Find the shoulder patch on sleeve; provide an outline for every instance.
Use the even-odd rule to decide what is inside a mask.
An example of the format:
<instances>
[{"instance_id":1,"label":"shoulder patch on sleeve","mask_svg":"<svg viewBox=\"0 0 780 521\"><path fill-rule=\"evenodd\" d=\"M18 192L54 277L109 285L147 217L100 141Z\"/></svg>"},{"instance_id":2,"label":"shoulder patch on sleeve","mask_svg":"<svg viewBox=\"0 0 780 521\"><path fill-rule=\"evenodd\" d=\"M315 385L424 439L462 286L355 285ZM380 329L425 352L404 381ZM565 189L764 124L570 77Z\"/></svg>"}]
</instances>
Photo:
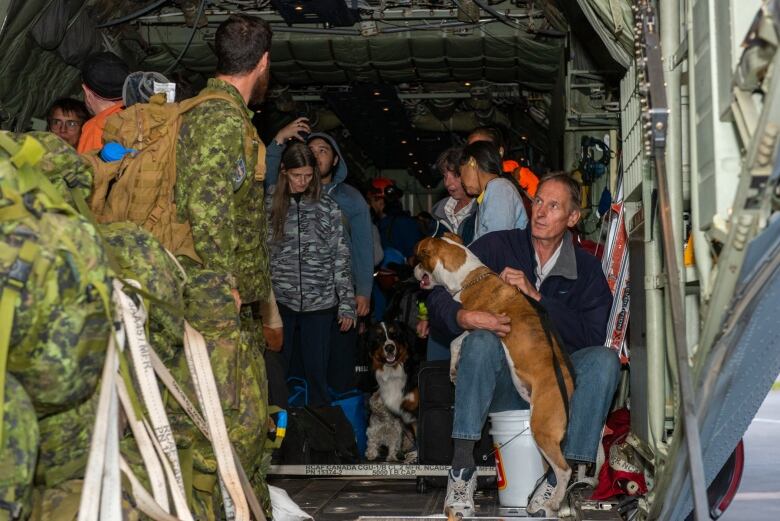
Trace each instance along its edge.
<instances>
[{"instance_id":1,"label":"shoulder patch on sleeve","mask_svg":"<svg viewBox=\"0 0 780 521\"><path fill-rule=\"evenodd\" d=\"M239 190L243 184L246 178L246 165L243 157L236 161L236 167L233 176L233 188L234 192Z\"/></svg>"}]
</instances>

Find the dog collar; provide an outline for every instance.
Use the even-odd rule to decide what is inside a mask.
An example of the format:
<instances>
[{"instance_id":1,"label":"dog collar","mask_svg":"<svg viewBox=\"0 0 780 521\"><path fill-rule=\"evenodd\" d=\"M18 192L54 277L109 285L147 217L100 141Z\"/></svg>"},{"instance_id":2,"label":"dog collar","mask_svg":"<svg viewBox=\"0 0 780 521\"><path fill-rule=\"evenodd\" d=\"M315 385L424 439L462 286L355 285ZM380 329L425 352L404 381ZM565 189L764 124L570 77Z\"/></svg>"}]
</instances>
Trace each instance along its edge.
<instances>
[{"instance_id":1,"label":"dog collar","mask_svg":"<svg viewBox=\"0 0 780 521\"><path fill-rule=\"evenodd\" d=\"M476 284L481 281L490 276L499 276L491 271L486 271L465 285L461 287L461 289L456 292L452 295L453 297L457 295L464 290Z\"/></svg>"}]
</instances>

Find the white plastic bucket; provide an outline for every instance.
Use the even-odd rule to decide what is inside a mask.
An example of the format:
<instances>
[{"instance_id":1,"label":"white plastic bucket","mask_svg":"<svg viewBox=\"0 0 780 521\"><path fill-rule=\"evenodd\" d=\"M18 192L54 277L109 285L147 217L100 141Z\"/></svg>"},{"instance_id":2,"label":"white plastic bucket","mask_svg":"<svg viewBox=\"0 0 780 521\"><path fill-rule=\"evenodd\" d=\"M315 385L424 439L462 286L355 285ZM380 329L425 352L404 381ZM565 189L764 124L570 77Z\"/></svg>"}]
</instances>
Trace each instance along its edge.
<instances>
[{"instance_id":1,"label":"white plastic bucket","mask_svg":"<svg viewBox=\"0 0 780 521\"><path fill-rule=\"evenodd\" d=\"M507 507L526 507L529 495L538 479L544 472L542 457L533 439L530 428L530 410L514 410L489 414L491 425L490 432L495 450L500 505Z\"/></svg>"}]
</instances>

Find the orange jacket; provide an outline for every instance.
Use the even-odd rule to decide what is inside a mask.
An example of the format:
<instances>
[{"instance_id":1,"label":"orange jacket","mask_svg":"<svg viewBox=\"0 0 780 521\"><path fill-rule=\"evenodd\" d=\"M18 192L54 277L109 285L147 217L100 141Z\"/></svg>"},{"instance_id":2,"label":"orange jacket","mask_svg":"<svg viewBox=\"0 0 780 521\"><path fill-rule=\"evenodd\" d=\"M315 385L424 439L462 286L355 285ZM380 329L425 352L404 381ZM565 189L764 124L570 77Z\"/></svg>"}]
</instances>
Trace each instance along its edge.
<instances>
[{"instance_id":1,"label":"orange jacket","mask_svg":"<svg viewBox=\"0 0 780 521\"><path fill-rule=\"evenodd\" d=\"M535 196L539 181L538 177L527 167L523 167L517 162L513 160L505 160L502 165L504 172L509 173L516 178L519 184L528 194L532 198Z\"/></svg>"},{"instance_id":2,"label":"orange jacket","mask_svg":"<svg viewBox=\"0 0 780 521\"><path fill-rule=\"evenodd\" d=\"M103 132L107 118L112 115L123 110L123 102L119 102L104 110L84 123L77 150L81 154L95 150L101 149L103 145L102 138Z\"/></svg>"}]
</instances>

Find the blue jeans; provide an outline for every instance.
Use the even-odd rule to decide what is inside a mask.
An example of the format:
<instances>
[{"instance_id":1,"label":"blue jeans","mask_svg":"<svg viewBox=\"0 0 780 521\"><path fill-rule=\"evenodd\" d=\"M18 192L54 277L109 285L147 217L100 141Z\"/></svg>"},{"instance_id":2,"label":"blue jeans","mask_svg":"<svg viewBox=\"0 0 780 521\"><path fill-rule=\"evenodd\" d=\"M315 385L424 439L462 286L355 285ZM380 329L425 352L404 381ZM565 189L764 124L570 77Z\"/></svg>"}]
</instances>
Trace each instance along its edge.
<instances>
[{"instance_id":1,"label":"blue jeans","mask_svg":"<svg viewBox=\"0 0 780 521\"><path fill-rule=\"evenodd\" d=\"M496 412L529 408L529 404L520 397L513 384L502 344L497 336L490 332L478 330L471 333L462 344L455 391L455 405L452 438L478 440L489 412ZM582 348L571 354L570 358L576 374L576 387L570 402L570 414L564 448L564 454L567 459L582 462L595 462L597 451L606 417L619 382L620 364L615 351L603 346Z\"/></svg>"}]
</instances>

